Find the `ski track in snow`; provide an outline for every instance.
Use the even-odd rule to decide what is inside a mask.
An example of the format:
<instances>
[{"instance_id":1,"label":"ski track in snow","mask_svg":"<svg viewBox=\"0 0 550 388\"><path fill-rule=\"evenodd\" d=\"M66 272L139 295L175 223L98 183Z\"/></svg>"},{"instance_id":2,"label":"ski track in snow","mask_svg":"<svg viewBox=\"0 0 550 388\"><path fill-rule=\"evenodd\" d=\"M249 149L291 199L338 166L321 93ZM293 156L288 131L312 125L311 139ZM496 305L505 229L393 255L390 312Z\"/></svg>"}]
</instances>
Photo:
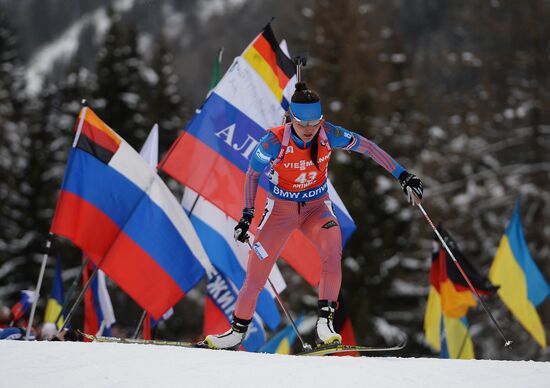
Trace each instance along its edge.
<instances>
[{"instance_id":1,"label":"ski track in snow","mask_svg":"<svg viewBox=\"0 0 550 388\"><path fill-rule=\"evenodd\" d=\"M513 387L546 388L550 386L550 362L519 361L461 360L443 360L432 358L359 357L304 357L191 349L168 346L93 343L0 341L0 387L77 387L81 388L122 387L268 387L383 387L462 388L467 387L500 388Z\"/></svg>"}]
</instances>

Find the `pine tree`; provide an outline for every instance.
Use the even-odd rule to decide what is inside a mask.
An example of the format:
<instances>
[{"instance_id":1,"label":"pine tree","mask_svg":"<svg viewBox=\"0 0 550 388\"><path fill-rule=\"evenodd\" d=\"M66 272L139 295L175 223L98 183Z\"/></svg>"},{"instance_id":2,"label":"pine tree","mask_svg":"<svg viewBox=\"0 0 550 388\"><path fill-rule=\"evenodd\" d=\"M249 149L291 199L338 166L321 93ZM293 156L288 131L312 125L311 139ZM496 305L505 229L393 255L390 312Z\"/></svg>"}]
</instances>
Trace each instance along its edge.
<instances>
[{"instance_id":1,"label":"pine tree","mask_svg":"<svg viewBox=\"0 0 550 388\"><path fill-rule=\"evenodd\" d=\"M148 108L146 118L147 127L152 127L154 123L158 123L160 128L159 141L159 157L165 153L176 138L178 131L183 128L189 117L189 110L179 92L179 79L174 70L173 65L173 57L168 49L166 39L161 33L157 38L155 44L156 48L152 59L151 70L154 77L150 77L148 88L150 91L147 95L147 104Z\"/></svg>"},{"instance_id":2,"label":"pine tree","mask_svg":"<svg viewBox=\"0 0 550 388\"><path fill-rule=\"evenodd\" d=\"M147 93L146 83L142 72L145 67L143 60L137 49L137 40L138 34L134 27L125 25L117 14L111 12L110 20L111 24L98 55L96 72L97 76L97 88L92 106L99 116L123 137L132 147L139 149L143 143L150 128L146 128L146 115L147 109L144 97Z\"/></svg>"},{"instance_id":3,"label":"pine tree","mask_svg":"<svg viewBox=\"0 0 550 388\"><path fill-rule=\"evenodd\" d=\"M60 184L59 176L55 177L55 167L51 145L59 138L56 132L56 126L49 121L54 107L57 88L51 83L46 81L39 95L28 102L25 109L25 140L22 152L25 163L18 176L18 192L19 204L17 208L21 214L19 225L25 237L24 242L18 246L17 255L25 258L29 264L40 261L48 234L55 204L54 196ZM30 268L38 269L37 265ZM33 275L30 279L37 279Z\"/></svg>"},{"instance_id":4,"label":"pine tree","mask_svg":"<svg viewBox=\"0 0 550 388\"><path fill-rule=\"evenodd\" d=\"M26 162L23 155L23 148L26 141L25 134L26 128L23 122L23 110L26 102L22 69L17 50L16 37L10 27L4 10L0 7L0 218L2 226L0 230L0 262L6 265L0 283L11 283L17 276L18 271L25 263L25 259L17 255L20 246L26 244L26 235L20 223L24 216L21 211L21 201L18 184Z\"/></svg>"}]
</instances>

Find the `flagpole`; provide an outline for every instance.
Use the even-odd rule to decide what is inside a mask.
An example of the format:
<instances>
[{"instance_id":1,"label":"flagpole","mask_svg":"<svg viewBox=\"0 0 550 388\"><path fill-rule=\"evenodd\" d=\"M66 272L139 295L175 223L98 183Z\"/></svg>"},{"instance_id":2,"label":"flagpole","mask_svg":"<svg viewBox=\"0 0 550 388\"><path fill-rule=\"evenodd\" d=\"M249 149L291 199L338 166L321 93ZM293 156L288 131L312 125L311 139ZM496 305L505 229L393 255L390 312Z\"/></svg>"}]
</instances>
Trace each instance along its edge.
<instances>
[{"instance_id":1,"label":"flagpole","mask_svg":"<svg viewBox=\"0 0 550 388\"><path fill-rule=\"evenodd\" d=\"M82 116L76 131L75 137L73 141L72 148L75 148L78 142L82 129L84 123L87 110L88 109L87 100L83 99L81 103L83 107L81 111L81 116Z\"/></svg>"},{"instance_id":2,"label":"flagpole","mask_svg":"<svg viewBox=\"0 0 550 388\"><path fill-rule=\"evenodd\" d=\"M137 327L132 337L133 339L137 339L138 337L142 327L147 313L146 310L144 310L141 316Z\"/></svg>"},{"instance_id":3,"label":"flagpole","mask_svg":"<svg viewBox=\"0 0 550 388\"><path fill-rule=\"evenodd\" d=\"M76 308L80 303L85 293L91 285L92 282L97 274L98 270L99 270L99 266L102 262L104 258L103 258L94 269L87 282L80 293L79 294L77 299L71 308L61 328L58 330L57 335L59 335L67 325L69 323Z\"/></svg>"},{"instance_id":4,"label":"flagpole","mask_svg":"<svg viewBox=\"0 0 550 388\"><path fill-rule=\"evenodd\" d=\"M41 287L49 254L51 248L51 244L52 233L50 232L47 239L46 243L46 247L42 262L38 280L35 291L35 293L30 315L28 324L25 336L25 340L28 340L29 338L33 322L37 303L39 298L40 292Z\"/></svg>"},{"instance_id":5,"label":"flagpole","mask_svg":"<svg viewBox=\"0 0 550 388\"><path fill-rule=\"evenodd\" d=\"M102 336L103 334L104 329L106 325L106 322L104 318L101 322L100 326L96 334L96 336Z\"/></svg>"},{"instance_id":6,"label":"flagpole","mask_svg":"<svg viewBox=\"0 0 550 388\"><path fill-rule=\"evenodd\" d=\"M503 331L498 323L490 312L481 298L479 294L464 271L452 252L449 248L441 235L424 209L422 205L419 202L417 205L440 241L448 253L461 274L466 281L468 285L487 314L490 318L505 342L504 346L507 348L511 347L513 342L507 339Z\"/></svg>"},{"instance_id":7,"label":"flagpole","mask_svg":"<svg viewBox=\"0 0 550 388\"><path fill-rule=\"evenodd\" d=\"M81 265L78 273L70 287L65 298L61 309L55 321L54 322L57 328L57 325L59 320L62 316L69 303L70 299L72 299L72 297L77 286L81 279L84 268L85 268L89 261L89 259L86 255L85 259Z\"/></svg>"},{"instance_id":8,"label":"flagpole","mask_svg":"<svg viewBox=\"0 0 550 388\"><path fill-rule=\"evenodd\" d=\"M39 277L36 288L35 295L35 299L33 303L31 311L27 329L25 339L28 340L32 326L33 321L37 303L39 298L41 286L44 274L47 261L52 244L51 239L53 235L50 230L48 234L46 245L46 249L43 258L40 272ZM82 130L87 108L87 103L84 98L81 102L84 107L81 112L82 117L81 117L73 143L72 147L73 149L76 145Z\"/></svg>"}]
</instances>

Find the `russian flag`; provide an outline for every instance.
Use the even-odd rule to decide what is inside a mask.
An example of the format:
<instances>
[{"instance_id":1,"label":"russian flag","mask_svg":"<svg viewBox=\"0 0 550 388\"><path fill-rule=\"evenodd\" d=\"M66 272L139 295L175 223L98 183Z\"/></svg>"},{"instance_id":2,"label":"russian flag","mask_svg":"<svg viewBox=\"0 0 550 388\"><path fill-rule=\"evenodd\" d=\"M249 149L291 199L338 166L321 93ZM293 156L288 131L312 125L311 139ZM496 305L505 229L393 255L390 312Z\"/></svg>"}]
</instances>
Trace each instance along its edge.
<instances>
[{"instance_id":1,"label":"russian flag","mask_svg":"<svg viewBox=\"0 0 550 388\"><path fill-rule=\"evenodd\" d=\"M233 219L239 219L242 213L245 176L251 154L258 142L268 128L280 125L296 81L294 65L290 59L279 47L269 24L234 62L203 105L200 112L194 116L186 129L175 142L158 167L211 202ZM299 231L291 236L281 256L312 285L317 285L320 279L321 263L315 246ZM255 207L263 210L269 188L267 177L265 173L260 180ZM341 224L347 227L342 232L345 242L355 227L348 213L339 209L336 213ZM256 218L250 229L253 234L261 217Z\"/></svg>"},{"instance_id":2,"label":"russian flag","mask_svg":"<svg viewBox=\"0 0 550 388\"><path fill-rule=\"evenodd\" d=\"M84 108L81 113L74 144L70 154L52 225L51 232L69 239L145 310L157 320L206 274L210 272L211 266L193 227L181 207L168 188L142 157L88 108Z\"/></svg>"},{"instance_id":3,"label":"russian flag","mask_svg":"<svg viewBox=\"0 0 550 388\"><path fill-rule=\"evenodd\" d=\"M24 316L28 310L35 301L36 295L35 291L27 290L23 290L21 293L20 300L11 308L12 318L14 322L24 317Z\"/></svg>"}]
</instances>

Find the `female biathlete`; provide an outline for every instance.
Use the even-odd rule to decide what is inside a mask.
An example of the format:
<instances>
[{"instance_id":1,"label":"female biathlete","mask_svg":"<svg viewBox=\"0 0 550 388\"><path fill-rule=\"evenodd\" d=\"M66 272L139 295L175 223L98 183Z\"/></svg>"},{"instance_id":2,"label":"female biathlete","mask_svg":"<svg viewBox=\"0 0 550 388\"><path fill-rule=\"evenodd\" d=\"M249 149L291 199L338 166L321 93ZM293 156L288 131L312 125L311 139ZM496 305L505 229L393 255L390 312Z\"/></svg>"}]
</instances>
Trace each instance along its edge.
<instances>
[{"instance_id":1,"label":"female biathlete","mask_svg":"<svg viewBox=\"0 0 550 388\"><path fill-rule=\"evenodd\" d=\"M322 269L318 291L318 318L316 326L316 343L321 344L341 342L341 336L334 331L333 323L341 282L341 257L342 251L341 232L327 192L328 166L332 150L338 148L368 155L398 180L412 205L419 203L423 194L423 185L419 178L408 172L384 151L371 141L353 132L327 122L323 119L320 98L302 82L296 84L296 90L292 97L289 111L291 122L279 127L269 129L254 151L246 176L243 215L235 228L237 241L246 242L248 229L254 216L254 204L260 176L269 165L270 191L265 208L248 261L246 279L240 291L234 312L231 328L223 334L207 336L203 342L207 346L214 349L238 349L244 338L254 313L259 294L266 283L272 267L292 232L298 228L310 239L317 248L322 261Z\"/></svg>"}]
</instances>

